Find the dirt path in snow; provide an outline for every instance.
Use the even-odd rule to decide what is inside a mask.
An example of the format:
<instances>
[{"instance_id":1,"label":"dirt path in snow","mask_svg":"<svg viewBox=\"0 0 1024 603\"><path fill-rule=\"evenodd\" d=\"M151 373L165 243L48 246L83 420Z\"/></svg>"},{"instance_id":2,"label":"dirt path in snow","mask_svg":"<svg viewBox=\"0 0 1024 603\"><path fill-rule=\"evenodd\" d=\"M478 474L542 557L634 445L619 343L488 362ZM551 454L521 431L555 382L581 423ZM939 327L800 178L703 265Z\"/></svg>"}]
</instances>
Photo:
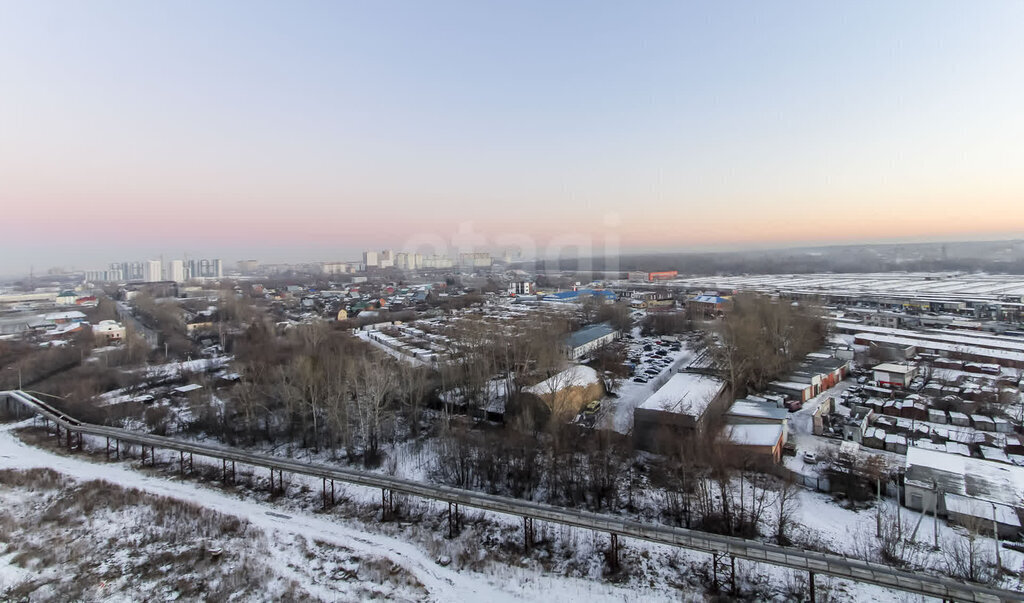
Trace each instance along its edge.
<instances>
[{"instance_id":1,"label":"dirt path in snow","mask_svg":"<svg viewBox=\"0 0 1024 603\"><path fill-rule=\"evenodd\" d=\"M335 521L301 512L284 511L272 505L243 500L192 484L143 475L118 463L97 464L84 459L64 456L28 445L18 439L11 431L23 424L0 425L0 467L18 469L47 467L79 480L104 480L124 487L135 488L158 495L195 503L223 514L239 517L270 534L275 532L291 534L324 541L371 556L384 557L414 575L428 591L433 601L521 600L516 596L502 591L485 580L440 566L415 546L400 540L351 528Z\"/></svg>"}]
</instances>

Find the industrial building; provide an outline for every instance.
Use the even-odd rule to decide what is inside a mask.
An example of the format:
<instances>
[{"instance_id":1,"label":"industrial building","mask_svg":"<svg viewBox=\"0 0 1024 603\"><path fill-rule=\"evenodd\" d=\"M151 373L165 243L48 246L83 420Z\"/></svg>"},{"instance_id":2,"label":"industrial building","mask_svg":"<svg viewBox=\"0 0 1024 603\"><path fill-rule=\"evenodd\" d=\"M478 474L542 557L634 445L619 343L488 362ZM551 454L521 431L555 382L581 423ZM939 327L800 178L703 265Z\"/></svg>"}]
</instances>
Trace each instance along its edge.
<instances>
[{"instance_id":1,"label":"industrial building","mask_svg":"<svg viewBox=\"0 0 1024 603\"><path fill-rule=\"evenodd\" d=\"M996 526L1001 538L1015 538L1021 528L1020 515L1024 510L1024 468L940 451L911 446L906 452L904 504L909 508L924 512L933 512L940 516L946 516L952 521L974 527Z\"/></svg>"},{"instance_id":2,"label":"industrial building","mask_svg":"<svg viewBox=\"0 0 1024 603\"><path fill-rule=\"evenodd\" d=\"M716 377L694 373L685 372L675 374L660 388L634 410L634 445L638 448L655 452L663 451L678 440L705 432L711 417L720 416L731 400L729 389L726 382Z\"/></svg>"},{"instance_id":3,"label":"industrial building","mask_svg":"<svg viewBox=\"0 0 1024 603\"><path fill-rule=\"evenodd\" d=\"M708 317L720 315L726 312L731 306L731 300L727 298L716 295L699 295L685 301L687 309L692 315L699 316Z\"/></svg>"},{"instance_id":4,"label":"industrial building","mask_svg":"<svg viewBox=\"0 0 1024 603\"><path fill-rule=\"evenodd\" d=\"M569 335L566 341L565 348L566 356L572 360L576 360L597 349L617 339L621 333L608 324L603 324L592 325L579 330Z\"/></svg>"}]
</instances>

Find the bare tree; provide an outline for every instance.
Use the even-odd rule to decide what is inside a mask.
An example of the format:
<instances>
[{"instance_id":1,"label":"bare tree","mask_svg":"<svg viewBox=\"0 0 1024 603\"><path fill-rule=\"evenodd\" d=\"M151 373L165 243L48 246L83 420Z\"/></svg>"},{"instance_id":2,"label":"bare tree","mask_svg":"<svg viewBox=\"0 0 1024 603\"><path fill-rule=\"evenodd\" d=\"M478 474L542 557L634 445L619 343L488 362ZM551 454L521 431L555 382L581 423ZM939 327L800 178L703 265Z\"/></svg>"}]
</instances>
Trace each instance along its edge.
<instances>
[{"instance_id":1,"label":"bare tree","mask_svg":"<svg viewBox=\"0 0 1024 603\"><path fill-rule=\"evenodd\" d=\"M364 451L364 463L368 465L376 463L379 457L380 440L392 417L392 408L390 403L396 389L396 372L393 367L380 365L387 359L362 357L359 362L359 367L357 371L355 400L361 438Z\"/></svg>"},{"instance_id":2,"label":"bare tree","mask_svg":"<svg viewBox=\"0 0 1024 603\"><path fill-rule=\"evenodd\" d=\"M800 502L799 495L800 489L790 475L781 482L776 493L775 503L776 519L776 541L781 545L785 546L791 543L790 534L800 514Z\"/></svg>"},{"instance_id":3,"label":"bare tree","mask_svg":"<svg viewBox=\"0 0 1024 603\"><path fill-rule=\"evenodd\" d=\"M975 582L988 583L994 581L997 575L997 570L993 556L991 542L980 536L988 527L989 521L979 518L967 518L961 521L967 531L966 536L945 538L942 546L943 558L946 570L951 576Z\"/></svg>"}]
</instances>

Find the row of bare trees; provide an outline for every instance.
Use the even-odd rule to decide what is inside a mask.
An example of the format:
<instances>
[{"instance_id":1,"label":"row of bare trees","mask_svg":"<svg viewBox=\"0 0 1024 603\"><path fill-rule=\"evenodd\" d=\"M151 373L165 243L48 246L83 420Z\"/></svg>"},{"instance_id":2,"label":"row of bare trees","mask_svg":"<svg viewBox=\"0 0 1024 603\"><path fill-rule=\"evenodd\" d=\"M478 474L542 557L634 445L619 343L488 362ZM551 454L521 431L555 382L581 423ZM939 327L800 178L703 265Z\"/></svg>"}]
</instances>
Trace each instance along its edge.
<instances>
[{"instance_id":1,"label":"row of bare trees","mask_svg":"<svg viewBox=\"0 0 1024 603\"><path fill-rule=\"evenodd\" d=\"M755 294L742 293L734 296L732 309L704 339L703 346L737 391L745 389L761 390L771 382L790 370L809 353L818 349L824 342L827 329L819 311L813 306L792 303Z\"/></svg>"},{"instance_id":2,"label":"row of bare trees","mask_svg":"<svg viewBox=\"0 0 1024 603\"><path fill-rule=\"evenodd\" d=\"M798 525L799 504L798 487L784 471L780 477L764 472L769 468L763 458L711 436L697 436L675 440L664 448L668 453L652 471L652 483L661 489L663 500L661 515L676 525L718 533L745 537L770 536L781 544L789 544ZM765 531L766 526L773 526L770 532Z\"/></svg>"},{"instance_id":3,"label":"row of bare trees","mask_svg":"<svg viewBox=\"0 0 1024 603\"><path fill-rule=\"evenodd\" d=\"M451 391L468 406L469 414L476 414L495 394L496 389L503 391L506 399L517 398L524 388L553 375L564 368L566 361L563 351L563 341L568 328L568 319L562 316L536 313L512 324L470 316L454 322L446 334L451 340L452 354L448 361L439 367L440 384L443 391ZM496 378L501 381L500 386L494 382Z\"/></svg>"},{"instance_id":4,"label":"row of bare trees","mask_svg":"<svg viewBox=\"0 0 1024 603\"><path fill-rule=\"evenodd\" d=\"M225 399L223 408L211 404L201 416L196 428L215 432L229 442L243 441L249 444L284 441L317 452L327 449L372 464L379 459L382 443L396 439L402 427L414 434L420 429L422 411L432 385L427 369L399 361L357 340L344 330L325 323L305 324L277 337L271 325L256 322L237 343L238 359L242 367L242 378Z\"/></svg>"},{"instance_id":5,"label":"row of bare trees","mask_svg":"<svg viewBox=\"0 0 1024 603\"><path fill-rule=\"evenodd\" d=\"M622 477L629 469L631 449L628 439L609 432L585 432L568 425L559 425L540 432L512 430L490 430L455 422L442 432L436 443L434 474L440 480L450 485L573 507L581 506L596 510L617 510L627 498Z\"/></svg>"},{"instance_id":6,"label":"row of bare trees","mask_svg":"<svg viewBox=\"0 0 1024 603\"><path fill-rule=\"evenodd\" d=\"M651 464L637 463L629 438L605 431L591 432L566 425L553 426L537 432L473 429L460 425L444 430L437 442L434 477L450 485L567 506L616 512L621 510L648 513L680 526L745 537L766 536L788 545L799 525L799 489L794 482L763 473L764 466L757 458L711 438L691 438L677 441L674 453Z\"/></svg>"}]
</instances>

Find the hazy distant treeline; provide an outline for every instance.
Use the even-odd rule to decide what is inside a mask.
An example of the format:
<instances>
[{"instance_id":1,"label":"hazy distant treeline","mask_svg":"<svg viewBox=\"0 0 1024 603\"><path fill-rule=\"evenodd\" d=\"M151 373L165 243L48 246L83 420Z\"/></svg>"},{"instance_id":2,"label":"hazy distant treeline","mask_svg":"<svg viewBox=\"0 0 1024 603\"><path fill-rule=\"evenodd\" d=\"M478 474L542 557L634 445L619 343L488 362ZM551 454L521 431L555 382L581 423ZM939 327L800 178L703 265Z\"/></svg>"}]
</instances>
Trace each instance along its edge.
<instances>
[{"instance_id":1,"label":"hazy distant treeline","mask_svg":"<svg viewBox=\"0 0 1024 603\"><path fill-rule=\"evenodd\" d=\"M616 258L569 258L541 261L536 264L537 270L650 271L678 270L682 274L704 275L709 274L759 273L767 274L832 272L841 273L905 271L978 271L1009 274L1024 274L1024 241L1013 241L850 246L709 253L656 253L623 255Z\"/></svg>"}]
</instances>

